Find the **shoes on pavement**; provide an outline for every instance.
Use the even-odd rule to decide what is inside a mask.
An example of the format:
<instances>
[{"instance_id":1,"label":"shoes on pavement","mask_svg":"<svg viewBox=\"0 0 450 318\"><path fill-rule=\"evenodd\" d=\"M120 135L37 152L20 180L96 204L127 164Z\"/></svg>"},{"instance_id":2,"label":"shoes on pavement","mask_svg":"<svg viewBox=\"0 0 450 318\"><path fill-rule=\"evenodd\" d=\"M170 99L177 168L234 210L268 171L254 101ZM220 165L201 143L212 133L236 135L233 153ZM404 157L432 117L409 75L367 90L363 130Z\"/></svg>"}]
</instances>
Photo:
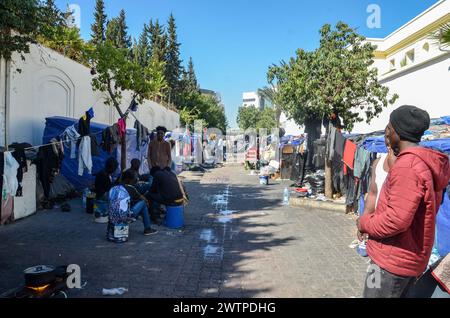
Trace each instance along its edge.
<instances>
[{"instance_id":1,"label":"shoes on pavement","mask_svg":"<svg viewBox=\"0 0 450 318\"><path fill-rule=\"evenodd\" d=\"M147 236L152 235L158 233L158 231L154 229L150 228L148 228L144 230L144 235Z\"/></svg>"}]
</instances>

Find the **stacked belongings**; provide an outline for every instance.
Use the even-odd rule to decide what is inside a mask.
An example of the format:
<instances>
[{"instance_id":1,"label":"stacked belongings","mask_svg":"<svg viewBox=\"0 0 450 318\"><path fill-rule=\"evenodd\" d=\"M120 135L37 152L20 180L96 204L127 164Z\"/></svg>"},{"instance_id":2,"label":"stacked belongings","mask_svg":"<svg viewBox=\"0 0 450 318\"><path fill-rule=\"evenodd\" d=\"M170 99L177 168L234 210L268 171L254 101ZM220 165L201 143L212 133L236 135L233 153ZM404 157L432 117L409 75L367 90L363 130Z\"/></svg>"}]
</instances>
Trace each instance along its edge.
<instances>
[{"instance_id":1,"label":"stacked belongings","mask_svg":"<svg viewBox=\"0 0 450 318\"><path fill-rule=\"evenodd\" d=\"M130 198L129 194L126 189L122 186L116 186L111 189L109 195L109 221L107 227L107 240L112 242L119 243L127 242L129 237L129 230L130 202Z\"/></svg>"},{"instance_id":2,"label":"stacked belongings","mask_svg":"<svg viewBox=\"0 0 450 318\"><path fill-rule=\"evenodd\" d=\"M325 175L324 170L318 170L317 172L308 174L304 177L304 181L303 183L304 187L308 189L310 191L308 191L311 195L316 196L325 192Z\"/></svg>"}]
</instances>

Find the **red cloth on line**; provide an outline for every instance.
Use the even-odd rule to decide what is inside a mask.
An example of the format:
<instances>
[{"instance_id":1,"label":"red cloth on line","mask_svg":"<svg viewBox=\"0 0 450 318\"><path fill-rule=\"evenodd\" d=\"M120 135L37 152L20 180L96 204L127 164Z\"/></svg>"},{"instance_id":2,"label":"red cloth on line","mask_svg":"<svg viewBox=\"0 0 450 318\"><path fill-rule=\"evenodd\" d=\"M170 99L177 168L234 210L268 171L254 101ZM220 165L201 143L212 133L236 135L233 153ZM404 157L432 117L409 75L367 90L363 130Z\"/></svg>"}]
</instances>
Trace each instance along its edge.
<instances>
[{"instance_id":1,"label":"red cloth on line","mask_svg":"<svg viewBox=\"0 0 450 318\"><path fill-rule=\"evenodd\" d=\"M126 131L126 123L125 119L122 118L118 120L119 132L121 138L123 138L124 135L125 137Z\"/></svg>"},{"instance_id":2,"label":"red cloth on line","mask_svg":"<svg viewBox=\"0 0 450 318\"><path fill-rule=\"evenodd\" d=\"M354 168L354 164L355 154L358 146L351 141L347 139L345 145L343 158L344 166L344 175L347 175L347 167L351 169L352 171Z\"/></svg>"}]
</instances>

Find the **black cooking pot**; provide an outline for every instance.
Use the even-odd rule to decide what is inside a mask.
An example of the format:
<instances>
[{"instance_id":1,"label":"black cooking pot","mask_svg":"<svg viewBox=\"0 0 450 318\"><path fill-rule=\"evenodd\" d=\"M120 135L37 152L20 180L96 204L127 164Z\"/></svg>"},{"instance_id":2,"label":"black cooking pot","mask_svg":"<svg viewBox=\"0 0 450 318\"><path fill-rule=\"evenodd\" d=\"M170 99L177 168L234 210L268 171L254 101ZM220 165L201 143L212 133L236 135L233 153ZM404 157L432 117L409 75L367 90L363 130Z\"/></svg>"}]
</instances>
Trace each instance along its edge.
<instances>
[{"instance_id":1,"label":"black cooking pot","mask_svg":"<svg viewBox=\"0 0 450 318\"><path fill-rule=\"evenodd\" d=\"M24 271L25 279L25 285L28 287L41 287L53 283L56 279L56 271L55 267L47 265L38 265L40 266L35 266L28 268Z\"/></svg>"}]
</instances>

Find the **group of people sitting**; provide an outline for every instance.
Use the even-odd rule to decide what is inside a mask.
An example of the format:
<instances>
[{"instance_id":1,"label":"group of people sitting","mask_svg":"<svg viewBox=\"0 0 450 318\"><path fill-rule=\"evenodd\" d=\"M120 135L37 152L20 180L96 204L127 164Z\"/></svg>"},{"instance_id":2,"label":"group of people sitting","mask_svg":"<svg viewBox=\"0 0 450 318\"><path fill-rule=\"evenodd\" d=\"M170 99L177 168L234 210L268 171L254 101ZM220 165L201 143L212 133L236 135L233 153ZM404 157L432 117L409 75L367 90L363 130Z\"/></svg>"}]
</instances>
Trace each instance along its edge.
<instances>
[{"instance_id":1,"label":"group of people sitting","mask_svg":"<svg viewBox=\"0 0 450 318\"><path fill-rule=\"evenodd\" d=\"M132 218L137 219L142 216L144 227L144 235L151 235L157 233L157 230L151 227L152 223L157 224L161 224L163 211L162 206L179 206L185 204L187 200L186 192L181 181L171 168L172 161L171 154L171 144L163 139L167 130L163 127L157 127L157 138L152 141L149 146L148 160L151 167L150 174L146 175L140 175L139 171L141 165L141 161L137 159L132 159L130 168L122 172L116 180L113 180L113 175L117 171L119 164L115 158L110 158L106 161L104 169L97 174L95 180L95 191L97 200L108 201L111 188L118 185L122 185L127 191L130 197L130 204Z\"/></svg>"}]
</instances>

